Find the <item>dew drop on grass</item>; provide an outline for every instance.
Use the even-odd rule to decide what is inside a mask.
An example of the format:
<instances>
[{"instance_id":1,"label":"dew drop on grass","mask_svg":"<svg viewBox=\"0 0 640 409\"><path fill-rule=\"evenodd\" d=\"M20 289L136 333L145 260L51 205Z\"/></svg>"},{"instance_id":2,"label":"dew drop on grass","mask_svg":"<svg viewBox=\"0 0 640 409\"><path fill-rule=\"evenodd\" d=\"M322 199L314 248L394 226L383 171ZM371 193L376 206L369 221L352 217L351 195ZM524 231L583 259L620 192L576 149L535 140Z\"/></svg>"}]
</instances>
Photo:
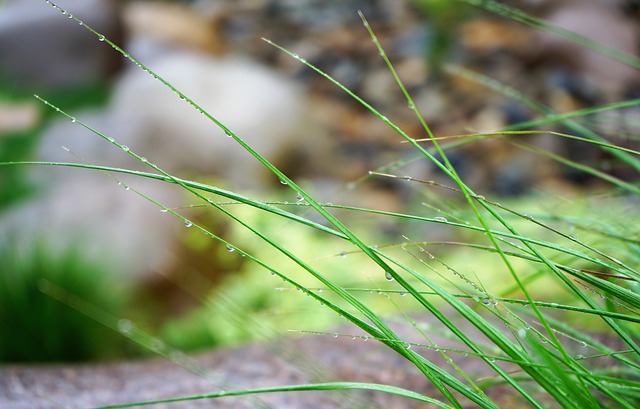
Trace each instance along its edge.
<instances>
[{"instance_id":1,"label":"dew drop on grass","mask_svg":"<svg viewBox=\"0 0 640 409\"><path fill-rule=\"evenodd\" d=\"M226 250L231 253L235 251L235 248L229 244L226 244Z\"/></svg>"},{"instance_id":2,"label":"dew drop on grass","mask_svg":"<svg viewBox=\"0 0 640 409\"><path fill-rule=\"evenodd\" d=\"M150 346L151 350L157 353L159 353L165 350L166 348L166 344L161 340L157 338L154 338L151 342Z\"/></svg>"},{"instance_id":3,"label":"dew drop on grass","mask_svg":"<svg viewBox=\"0 0 640 409\"><path fill-rule=\"evenodd\" d=\"M409 105L408 103L408 107L410 110L414 110L415 108L415 106L414 105L410 103Z\"/></svg>"},{"instance_id":4,"label":"dew drop on grass","mask_svg":"<svg viewBox=\"0 0 640 409\"><path fill-rule=\"evenodd\" d=\"M107 137L107 140L112 143L116 142L115 141L114 138L110 137Z\"/></svg>"},{"instance_id":5,"label":"dew drop on grass","mask_svg":"<svg viewBox=\"0 0 640 409\"><path fill-rule=\"evenodd\" d=\"M163 213L167 213L168 211L168 209L167 208L163 208L159 210Z\"/></svg>"},{"instance_id":6,"label":"dew drop on grass","mask_svg":"<svg viewBox=\"0 0 640 409\"><path fill-rule=\"evenodd\" d=\"M393 281L394 279L394 278L390 271L386 271L385 274L385 278L389 281Z\"/></svg>"},{"instance_id":7,"label":"dew drop on grass","mask_svg":"<svg viewBox=\"0 0 640 409\"><path fill-rule=\"evenodd\" d=\"M134 326L134 325L130 320L126 319L120 319L117 324L117 327L118 331L124 334L129 334L133 332L135 327Z\"/></svg>"},{"instance_id":8,"label":"dew drop on grass","mask_svg":"<svg viewBox=\"0 0 640 409\"><path fill-rule=\"evenodd\" d=\"M102 42L105 41L105 36L103 35L99 35L98 39Z\"/></svg>"},{"instance_id":9,"label":"dew drop on grass","mask_svg":"<svg viewBox=\"0 0 640 409\"><path fill-rule=\"evenodd\" d=\"M130 151L128 150L130 150L128 146L124 145L122 145L121 148L123 151L128 152Z\"/></svg>"},{"instance_id":10,"label":"dew drop on grass","mask_svg":"<svg viewBox=\"0 0 640 409\"><path fill-rule=\"evenodd\" d=\"M71 117L70 120L73 124L74 123L76 122L76 118L75 117Z\"/></svg>"},{"instance_id":11,"label":"dew drop on grass","mask_svg":"<svg viewBox=\"0 0 640 409\"><path fill-rule=\"evenodd\" d=\"M447 223L447 219L446 218L441 216L438 216L434 218L434 221L443 222Z\"/></svg>"},{"instance_id":12,"label":"dew drop on grass","mask_svg":"<svg viewBox=\"0 0 640 409\"><path fill-rule=\"evenodd\" d=\"M346 251L342 251L339 253L340 257L345 258L347 257L347 253Z\"/></svg>"},{"instance_id":13,"label":"dew drop on grass","mask_svg":"<svg viewBox=\"0 0 640 409\"><path fill-rule=\"evenodd\" d=\"M280 180L280 183L283 185L288 185L288 183L286 181L282 180Z\"/></svg>"},{"instance_id":14,"label":"dew drop on grass","mask_svg":"<svg viewBox=\"0 0 640 409\"><path fill-rule=\"evenodd\" d=\"M485 305L487 305L487 306L492 304L492 301L490 297L482 297L481 299L480 297L480 302Z\"/></svg>"},{"instance_id":15,"label":"dew drop on grass","mask_svg":"<svg viewBox=\"0 0 640 409\"><path fill-rule=\"evenodd\" d=\"M143 163L148 163L148 160L144 157L140 157L140 161Z\"/></svg>"},{"instance_id":16,"label":"dew drop on grass","mask_svg":"<svg viewBox=\"0 0 640 409\"><path fill-rule=\"evenodd\" d=\"M190 227L194 224L191 221L187 220L185 222L185 227L189 228Z\"/></svg>"}]
</instances>

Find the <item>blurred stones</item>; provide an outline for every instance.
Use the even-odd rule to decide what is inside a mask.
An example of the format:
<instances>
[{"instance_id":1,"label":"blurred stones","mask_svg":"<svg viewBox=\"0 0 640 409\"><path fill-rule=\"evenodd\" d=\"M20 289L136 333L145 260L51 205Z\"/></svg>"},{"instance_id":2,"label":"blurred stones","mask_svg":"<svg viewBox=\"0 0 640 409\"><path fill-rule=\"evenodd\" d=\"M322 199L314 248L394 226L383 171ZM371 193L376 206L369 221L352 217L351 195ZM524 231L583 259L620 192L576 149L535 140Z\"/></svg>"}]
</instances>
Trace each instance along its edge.
<instances>
[{"instance_id":1,"label":"blurred stones","mask_svg":"<svg viewBox=\"0 0 640 409\"><path fill-rule=\"evenodd\" d=\"M236 191L281 186L265 167L212 121L144 70L128 62L129 67L113 79L112 97L105 107L71 113L78 123L59 115L44 129L36 155L36 160L85 163L150 171L154 171L118 147L80 125L81 121L176 176L214 177L224 186ZM136 194L136 190L169 207L184 205L183 190L173 185L131 176L115 175L116 181L99 172L62 167L34 167L29 170L36 184L42 187L41 193L30 201L6 210L0 217L0 240L3 246L12 243L18 252L29 252L34 243L41 242L60 254L75 246L82 246L83 255L99 264L108 263L115 273L132 280L153 272L170 273L167 268L180 268L181 264L173 259L180 244L176 234L185 224ZM321 143L308 143L316 134L305 116L304 93L300 85L251 58L238 55L214 55L221 50L215 42L207 43L206 19L171 4L163 11L148 3L149 9L170 25L174 22L186 32L190 19L203 31L194 37L172 30L164 38L157 27L143 22L130 32L129 42L136 44L146 64L267 159L273 161L285 158L293 169L309 158L297 152L319 152ZM79 28L56 12L50 18L74 29ZM93 35L86 46L93 50L105 48ZM49 67L60 62L58 56L50 56ZM41 3L37 8L49 10L50 6Z\"/></svg>"},{"instance_id":2,"label":"blurred stones","mask_svg":"<svg viewBox=\"0 0 640 409\"><path fill-rule=\"evenodd\" d=\"M137 41L151 39L173 48L189 49L219 55L226 49L225 43L220 31L221 30L219 16L214 8L210 14L199 13L196 9L182 4L163 2L135 1L126 5L123 11L123 17L129 39ZM135 51L128 47L128 51L136 55Z\"/></svg>"},{"instance_id":3,"label":"blurred stones","mask_svg":"<svg viewBox=\"0 0 640 409\"><path fill-rule=\"evenodd\" d=\"M582 0L578 1L566 1L547 16L550 23L631 55L638 56L640 52L640 26L637 20L624 14L620 1L618 7L614 2L595 0ZM579 75L588 86L597 88L605 101L617 100L627 87L640 84L640 74L638 69L553 35L540 31L538 35L541 42L539 46L542 52L553 52L558 62L569 66L573 75Z\"/></svg>"},{"instance_id":4,"label":"blurred stones","mask_svg":"<svg viewBox=\"0 0 640 409\"><path fill-rule=\"evenodd\" d=\"M77 85L81 83L101 80L115 72L120 65L121 57L108 46L100 44L95 36L82 27L64 18L59 11L40 0L9 0L0 6L0 78L15 86L24 87L33 91ZM79 2L67 0L60 0L57 4L71 13L99 32L118 43L121 36L121 30L115 1L107 0L86 0Z\"/></svg>"},{"instance_id":5,"label":"blurred stones","mask_svg":"<svg viewBox=\"0 0 640 409\"><path fill-rule=\"evenodd\" d=\"M34 103L12 103L0 101L0 137L9 132L19 131L34 128L38 122L40 116L37 108Z\"/></svg>"}]
</instances>

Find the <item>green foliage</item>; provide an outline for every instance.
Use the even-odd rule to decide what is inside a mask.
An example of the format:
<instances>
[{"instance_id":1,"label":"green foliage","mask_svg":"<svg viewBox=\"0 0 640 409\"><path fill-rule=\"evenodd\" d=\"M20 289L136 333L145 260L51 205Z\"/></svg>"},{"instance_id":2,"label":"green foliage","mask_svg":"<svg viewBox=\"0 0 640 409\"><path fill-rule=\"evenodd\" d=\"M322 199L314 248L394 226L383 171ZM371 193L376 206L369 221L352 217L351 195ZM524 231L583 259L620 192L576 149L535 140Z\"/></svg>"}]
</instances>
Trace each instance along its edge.
<instances>
[{"instance_id":1,"label":"green foliage","mask_svg":"<svg viewBox=\"0 0 640 409\"><path fill-rule=\"evenodd\" d=\"M92 359L107 359L125 355L134 351L119 335L78 311L78 306L87 303L118 314L123 314L126 301L126 291L110 277L107 267L99 267L95 261L84 259L80 248L56 256L42 245L26 250L17 246L7 245L0 248L0 326L5 329L5 336L0 337L0 362L78 361ZM64 288L69 294L81 294L81 301L58 292L57 288ZM59 294L59 299L52 298L51 294ZM47 290L51 295L44 294L42 290Z\"/></svg>"}]
</instances>

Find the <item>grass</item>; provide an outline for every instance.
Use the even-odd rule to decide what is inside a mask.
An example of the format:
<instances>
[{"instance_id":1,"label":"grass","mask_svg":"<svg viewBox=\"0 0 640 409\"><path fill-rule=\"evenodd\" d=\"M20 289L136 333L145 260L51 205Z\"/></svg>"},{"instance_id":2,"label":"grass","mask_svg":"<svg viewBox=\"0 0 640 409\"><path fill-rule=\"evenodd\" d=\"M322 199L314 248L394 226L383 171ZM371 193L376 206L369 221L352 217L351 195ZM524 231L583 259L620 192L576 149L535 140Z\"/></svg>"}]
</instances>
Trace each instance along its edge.
<instances>
[{"instance_id":1,"label":"grass","mask_svg":"<svg viewBox=\"0 0 640 409\"><path fill-rule=\"evenodd\" d=\"M387 125L421 157L430 160L450 181L450 187L397 174L394 165L372 171L368 178L383 177L401 179L423 194L424 203L398 213L323 203L274 166L218 120L147 67L97 32L93 33L166 86L225 131L282 181L296 204L247 197L203 183L178 178L45 100L40 100L151 168L149 173L81 164L46 164L94 169L158 179L180 186L204 211L231 221L232 230L223 238L176 209L169 209L131 186L131 191L185 222L187 226L230 250L229 255L245 259L240 276L221 285L222 290L205 299L204 310L238 323L256 338L280 336L271 323L249 312L270 304L264 285L272 289L270 275L303 297L286 292L277 296L297 306L282 304L289 311L306 308L323 313L329 323L346 320L412 363L443 397L436 398L388 385L343 382L248 389L115 406L121 407L153 403L283 391L312 390L371 389L458 409L470 401L482 408L497 408L492 396L483 392L488 382L460 368L471 358L485 363L490 382L509 386L512 395L533 407L557 406L566 408L635 407L640 403L640 384L637 375L640 363L639 328L640 298L638 294L640 249L636 218L637 182L617 179L591 165L579 164L525 144L510 132L523 129L529 133L541 124L561 124L576 135L555 134L599 146L636 171L640 166L638 152L613 145L576 120L595 111L637 105L639 101L628 101L583 111L560 115L487 78L454 67L449 69L538 109L541 119L490 134L480 134L441 139L434 137L365 18L361 17L377 48L429 138L425 141L414 139L366 102L300 56L266 40L340 88ZM603 180L609 187L585 198L554 197L542 191L535 202L501 204L472 190L460 177L447 156L452 147L498 136L522 149L527 149ZM158 354L168 356L172 348L163 340L153 336L104 307L84 304L74 295L74 289L50 284L40 289ZM417 311L460 345L457 349L438 348L409 316ZM378 244L374 229L379 220L395 219L406 228L401 239ZM391 329L389 311L404 318L425 341L408 342ZM444 369L418 353L420 347L438 350L453 366ZM461 241L441 240L427 241L435 230L453 232ZM516 21L522 17L491 2L480 3ZM217 324L194 316L195 328ZM608 366L590 364L603 356L608 359ZM616 53L618 59L634 65L634 60ZM294 319L286 325L307 329ZM543 30L557 31L527 18ZM454 253L441 250L441 246L456 247ZM517 366L517 370L506 369L506 362ZM456 200L442 199L445 193Z\"/></svg>"}]
</instances>

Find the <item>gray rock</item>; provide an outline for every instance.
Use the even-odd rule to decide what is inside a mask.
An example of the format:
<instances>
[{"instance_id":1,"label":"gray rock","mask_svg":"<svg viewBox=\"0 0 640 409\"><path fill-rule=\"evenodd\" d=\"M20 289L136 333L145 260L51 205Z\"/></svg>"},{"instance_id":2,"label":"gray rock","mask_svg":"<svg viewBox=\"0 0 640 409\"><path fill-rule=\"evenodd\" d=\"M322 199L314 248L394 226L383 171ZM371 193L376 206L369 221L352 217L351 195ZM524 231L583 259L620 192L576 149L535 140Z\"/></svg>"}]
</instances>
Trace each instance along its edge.
<instances>
[{"instance_id":1,"label":"gray rock","mask_svg":"<svg viewBox=\"0 0 640 409\"><path fill-rule=\"evenodd\" d=\"M121 59L107 44L100 44L97 37L73 21L63 17L60 12L41 0L8 0L0 9L0 76L23 87L35 90L74 85L83 82L93 81L104 78L116 69ZM79 2L68 0L60 0L57 4L72 13L94 29L117 42L121 38L116 3L110 0L86 0Z\"/></svg>"}]
</instances>

